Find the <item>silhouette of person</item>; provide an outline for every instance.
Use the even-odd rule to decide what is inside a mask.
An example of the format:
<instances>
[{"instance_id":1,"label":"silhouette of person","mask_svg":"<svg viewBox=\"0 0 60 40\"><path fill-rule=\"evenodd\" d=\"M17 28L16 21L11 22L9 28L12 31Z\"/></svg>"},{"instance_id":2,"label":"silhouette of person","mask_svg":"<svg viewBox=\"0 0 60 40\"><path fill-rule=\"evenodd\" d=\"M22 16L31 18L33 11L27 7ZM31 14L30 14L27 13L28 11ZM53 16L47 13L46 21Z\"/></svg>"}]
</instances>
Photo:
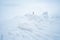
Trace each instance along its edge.
<instances>
[{"instance_id":1,"label":"silhouette of person","mask_svg":"<svg viewBox=\"0 0 60 40\"><path fill-rule=\"evenodd\" d=\"M34 11L33 14L34 16Z\"/></svg>"}]
</instances>

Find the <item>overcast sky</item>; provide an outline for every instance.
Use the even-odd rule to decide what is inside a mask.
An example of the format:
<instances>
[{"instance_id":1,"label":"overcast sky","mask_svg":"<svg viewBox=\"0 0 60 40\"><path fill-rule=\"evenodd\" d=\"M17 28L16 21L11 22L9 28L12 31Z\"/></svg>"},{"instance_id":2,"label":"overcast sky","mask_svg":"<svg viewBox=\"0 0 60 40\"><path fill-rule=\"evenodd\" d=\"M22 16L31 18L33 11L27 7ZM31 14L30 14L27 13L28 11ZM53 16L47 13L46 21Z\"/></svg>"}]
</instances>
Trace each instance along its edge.
<instances>
[{"instance_id":1,"label":"overcast sky","mask_svg":"<svg viewBox=\"0 0 60 40\"><path fill-rule=\"evenodd\" d=\"M2 20L9 19L15 16L22 15L24 15L26 13L32 13L34 10L35 14L38 14L36 13L40 14L46 11L50 14L54 14L58 12L59 14L60 12L59 13L60 7L59 3L60 5L60 0L0 0L1 5L0 6L1 9L0 10L1 10L0 17Z\"/></svg>"}]
</instances>

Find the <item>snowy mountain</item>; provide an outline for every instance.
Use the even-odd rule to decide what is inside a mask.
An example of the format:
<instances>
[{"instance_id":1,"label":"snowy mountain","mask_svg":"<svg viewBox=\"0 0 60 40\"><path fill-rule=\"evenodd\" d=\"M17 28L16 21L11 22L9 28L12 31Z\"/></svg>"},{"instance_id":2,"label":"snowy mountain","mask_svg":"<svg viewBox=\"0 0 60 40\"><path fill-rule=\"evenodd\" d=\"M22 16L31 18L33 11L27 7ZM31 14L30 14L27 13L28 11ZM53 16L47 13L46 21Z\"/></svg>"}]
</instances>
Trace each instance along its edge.
<instances>
[{"instance_id":1,"label":"snowy mountain","mask_svg":"<svg viewBox=\"0 0 60 40\"><path fill-rule=\"evenodd\" d=\"M60 21L57 21L56 18L52 17L49 17L47 12L44 12L41 16L30 14L26 14L23 16L17 16L13 18L10 20L4 22L2 28L1 36L0 39L3 40L60 40L60 30L59 32L60 28L59 25L60 27L59 23L60 25Z\"/></svg>"}]
</instances>

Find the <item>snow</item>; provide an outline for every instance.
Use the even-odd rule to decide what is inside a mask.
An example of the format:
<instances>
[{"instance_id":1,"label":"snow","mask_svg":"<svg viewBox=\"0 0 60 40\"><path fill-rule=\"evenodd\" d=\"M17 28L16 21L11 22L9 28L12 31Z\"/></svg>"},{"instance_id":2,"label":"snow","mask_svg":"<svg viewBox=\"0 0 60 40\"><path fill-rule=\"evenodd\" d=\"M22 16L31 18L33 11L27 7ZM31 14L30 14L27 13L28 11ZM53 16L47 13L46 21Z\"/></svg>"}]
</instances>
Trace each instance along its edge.
<instances>
[{"instance_id":1,"label":"snow","mask_svg":"<svg viewBox=\"0 0 60 40\"><path fill-rule=\"evenodd\" d=\"M44 14L44 12L41 16L29 14L25 14L24 16L17 16L9 20L3 22L2 25L3 25L2 28L2 32L0 32L0 40L60 40L60 30L59 32L60 28L59 25L60 27L60 20L59 22L57 18L57 21L55 16L55 18L53 17L49 17L48 14ZM46 13L46 12L45 11L45 13ZM1 38L2 37L4 38Z\"/></svg>"}]
</instances>

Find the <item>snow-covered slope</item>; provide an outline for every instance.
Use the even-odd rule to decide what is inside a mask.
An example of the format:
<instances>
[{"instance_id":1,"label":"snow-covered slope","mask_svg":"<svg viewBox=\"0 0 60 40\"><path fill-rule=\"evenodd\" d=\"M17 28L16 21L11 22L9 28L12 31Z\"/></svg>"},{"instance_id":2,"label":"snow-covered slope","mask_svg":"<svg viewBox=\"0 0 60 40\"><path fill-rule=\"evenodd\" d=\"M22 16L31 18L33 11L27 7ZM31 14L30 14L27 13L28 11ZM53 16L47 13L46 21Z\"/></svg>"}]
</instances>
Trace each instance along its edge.
<instances>
[{"instance_id":1,"label":"snow-covered slope","mask_svg":"<svg viewBox=\"0 0 60 40\"><path fill-rule=\"evenodd\" d=\"M10 20L4 22L2 27L2 31L0 39L3 40L60 40L60 30L59 32L60 28L59 25L60 27L59 23L60 25L60 21L57 21L56 18L50 17L49 17L47 13L43 13L43 15L39 16L37 15L27 14L23 16L17 16L13 18Z\"/></svg>"}]
</instances>

